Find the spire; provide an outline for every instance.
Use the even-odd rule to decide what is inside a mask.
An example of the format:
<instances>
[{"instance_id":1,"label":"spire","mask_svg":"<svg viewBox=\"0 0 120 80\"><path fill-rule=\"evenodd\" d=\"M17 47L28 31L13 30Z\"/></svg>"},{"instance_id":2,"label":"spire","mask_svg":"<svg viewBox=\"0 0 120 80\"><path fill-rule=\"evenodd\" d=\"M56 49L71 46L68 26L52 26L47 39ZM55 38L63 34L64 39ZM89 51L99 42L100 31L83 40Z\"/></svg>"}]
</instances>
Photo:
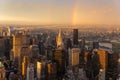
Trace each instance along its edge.
<instances>
[{"instance_id":1,"label":"spire","mask_svg":"<svg viewBox=\"0 0 120 80\"><path fill-rule=\"evenodd\" d=\"M57 48L58 48L62 49L63 47L63 43L61 34L61 30L59 30L59 32L56 38Z\"/></svg>"}]
</instances>

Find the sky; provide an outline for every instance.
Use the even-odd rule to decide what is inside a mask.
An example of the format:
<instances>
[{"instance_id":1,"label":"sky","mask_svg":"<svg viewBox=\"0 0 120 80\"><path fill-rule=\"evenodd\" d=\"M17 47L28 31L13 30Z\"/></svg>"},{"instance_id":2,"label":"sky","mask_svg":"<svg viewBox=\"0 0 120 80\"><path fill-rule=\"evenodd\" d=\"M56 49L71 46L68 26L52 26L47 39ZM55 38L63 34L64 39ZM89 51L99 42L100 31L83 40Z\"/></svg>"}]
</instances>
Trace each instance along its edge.
<instances>
[{"instance_id":1,"label":"sky","mask_svg":"<svg viewBox=\"0 0 120 80\"><path fill-rule=\"evenodd\" d=\"M120 24L120 0L0 0L0 23L5 23L22 24L69 24L73 25L82 24Z\"/></svg>"}]
</instances>

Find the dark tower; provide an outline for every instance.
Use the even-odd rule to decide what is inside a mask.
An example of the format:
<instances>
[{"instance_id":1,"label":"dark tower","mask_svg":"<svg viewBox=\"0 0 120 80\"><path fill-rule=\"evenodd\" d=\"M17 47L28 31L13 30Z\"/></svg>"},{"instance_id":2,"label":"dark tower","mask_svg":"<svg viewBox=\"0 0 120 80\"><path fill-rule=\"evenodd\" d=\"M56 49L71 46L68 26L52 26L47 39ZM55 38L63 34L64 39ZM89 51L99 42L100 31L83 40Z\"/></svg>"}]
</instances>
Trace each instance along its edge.
<instances>
[{"instance_id":1,"label":"dark tower","mask_svg":"<svg viewBox=\"0 0 120 80\"><path fill-rule=\"evenodd\" d=\"M99 47L99 42L93 42L93 49L98 49Z\"/></svg>"},{"instance_id":2,"label":"dark tower","mask_svg":"<svg viewBox=\"0 0 120 80\"><path fill-rule=\"evenodd\" d=\"M67 40L67 49L72 48L72 43L69 37Z\"/></svg>"},{"instance_id":3,"label":"dark tower","mask_svg":"<svg viewBox=\"0 0 120 80\"><path fill-rule=\"evenodd\" d=\"M73 45L78 45L78 29L73 29Z\"/></svg>"}]
</instances>

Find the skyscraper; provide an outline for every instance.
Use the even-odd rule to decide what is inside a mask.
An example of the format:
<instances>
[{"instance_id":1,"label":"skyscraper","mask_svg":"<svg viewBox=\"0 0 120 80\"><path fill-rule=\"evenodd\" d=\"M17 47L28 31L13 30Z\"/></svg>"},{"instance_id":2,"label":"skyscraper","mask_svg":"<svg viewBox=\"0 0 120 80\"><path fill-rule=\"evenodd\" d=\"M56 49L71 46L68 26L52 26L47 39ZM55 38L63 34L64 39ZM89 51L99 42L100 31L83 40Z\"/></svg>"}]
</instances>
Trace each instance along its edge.
<instances>
[{"instance_id":1,"label":"skyscraper","mask_svg":"<svg viewBox=\"0 0 120 80\"><path fill-rule=\"evenodd\" d=\"M76 45L78 45L78 29L73 29L73 43L74 47Z\"/></svg>"},{"instance_id":2,"label":"skyscraper","mask_svg":"<svg viewBox=\"0 0 120 80\"><path fill-rule=\"evenodd\" d=\"M98 49L99 47L99 42L93 42L93 49Z\"/></svg>"},{"instance_id":3,"label":"skyscraper","mask_svg":"<svg viewBox=\"0 0 120 80\"><path fill-rule=\"evenodd\" d=\"M16 63L18 66L19 71L21 72L21 68L22 58L23 58L26 53L27 55L28 50L27 52L27 48L29 45L29 37L30 37L25 30L23 30L19 29L21 30L16 30L15 35L13 37L13 46L14 58L16 62Z\"/></svg>"},{"instance_id":4,"label":"skyscraper","mask_svg":"<svg viewBox=\"0 0 120 80\"><path fill-rule=\"evenodd\" d=\"M61 33L61 32L60 30L56 39L57 47L53 55L54 60L57 62L58 70L58 74L61 75L64 73L65 65L65 56L63 48L63 43Z\"/></svg>"},{"instance_id":5,"label":"skyscraper","mask_svg":"<svg viewBox=\"0 0 120 80\"><path fill-rule=\"evenodd\" d=\"M30 45L30 57L32 58L33 57L34 58L38 57L39 53L39 46L37 45Z\"/></svg>"},{"instance_id":6,"label":"skyscraper","mask_svg":"<svg viewBox=\"0 0 120 80\"><path fill-rule=\"evenodd\" d=\"M67 45L66 43L67 49L72 48L72 43L70 38L67 39Z\"/></svg>"},{"instance_id":7,"label":"skyscraper","mask_svg":"<svg viewBox=\"0 0 120 80\"><path fill-rule=\"evenodd\" d=\"M61 30L59 30L59 32L56 38L57 48L61 49L62 47L63 49L63 40L62 39Z\"/></svg>"},{"instance_id":8,"label":"skyscraper","mask_svg":"<svg viewBox=\"0 0 120 80\"><path fill-rule=\"evenodd\" d=\"M34 80L34 68L32 64L30 64L27 68L27 80Z\"/></svg>"},{"instance_id":9,"label":"skyscraper","mask_svg":"<svg viewBox=\"0 0 120 80\"><path fill-rule=\"evenodd\" d=\"M78 48L71 48L73 49L69 50L69 62L70 66L75 66L79 65L79 61L80 49Z\"/></svg>"},{"instance_id":10,"label":"skyscraper","mask_svg":"<svg viewBox=\"0 0 120 80\"><path fill-rule=\"evenodd\" d=\"M37 62L37 79L40 80L41 76L42 63L41 62Z\"/></svg>"},{"instance_id":11,"label":"skyscraper","mask_svg":"<svg viewBox=\"0 0 120 80\"><path fill-rule=\"evenodd\" d=\"M15 36L13 38L13 48L14 54L14 58L17 59L20 57L20 52L22 45L22 33L17 33L19 34L15 34Z\"/></svg>"}]
</instances>

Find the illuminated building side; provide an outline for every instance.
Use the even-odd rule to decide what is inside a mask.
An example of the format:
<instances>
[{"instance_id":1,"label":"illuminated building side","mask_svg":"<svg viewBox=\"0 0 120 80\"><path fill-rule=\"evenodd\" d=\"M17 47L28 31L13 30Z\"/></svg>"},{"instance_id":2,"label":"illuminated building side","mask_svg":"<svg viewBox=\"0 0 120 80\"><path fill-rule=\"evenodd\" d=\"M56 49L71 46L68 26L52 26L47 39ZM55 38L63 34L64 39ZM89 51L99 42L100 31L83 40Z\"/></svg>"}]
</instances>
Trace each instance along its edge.
<instances>
[{"instance_id":1,"label":"illuminated building side","mask_svg":"<svg viewBox=\"0 0 120 80\"><path fill-rule=\"evenodd\" d=\"M53 55L54 60L57 62L58 70L57 68L58 74L62 75L63 72L64 74L65 64L65 56L63 48L63 43L61 33L61 32L60 30L56 39L57 47Z\"/></svg>"},{"instance_id":2,"label":"illuminated building side","mask_svg":"<svg viewBox=\"0 0 120 80\"><path fill-rule=\"evenodd\" d=\"M69 49L69 65L71 66L75 66L79 65L79 61L80 49L78 48L71 48L73 49Z\"/></svg>"},{"instance_id":3,"label":"illuminated building side","mask_svg":"<svg viewBox=\"0 0 120 80\"><path fill-rule=\"evenodd\" d=\"M79 65L79 61L80 49L78 48L72 48L71 52L72 56L72 66L74 66Z\"/></svg>"},{"instance_id":4,"label":"illuminated building side","mask_svg":"<svg viewBox=\"0 0 120 80\"><path fill-rule=\"evenodd\" d=\"M41 77L41 73L42 63L41 62L37 62L37 79L39 80Z\"/></svg>"},{"instance_id":5,"label":"illuminated building side","mask_svg":"<svg viewBox=\"0 0 120 80\"><path fill-rule=\"evenodd\" d=\"M2 62L0 62L0 80L6 80L6 71L4 65L3 66Z\"/></svg>"},{"instance_id":6,"label":"illuminated building side","mask_svg":"<svg viewBox=\"0 0 120 80\"><path fill-rule=\"evenodd\" d=\"M100 64L101 64L103 70L105 71L106 70L107 60L107 52L103 50L99 50L96 52L98 52L100 60Z\"/></svg>"},{"instance_id":7,"label":"illuminated building side","mask_svg":"<svg viewBox=\"0 0 120 80\"><path fill-rule=\"evenodd\" d=\"M61 34L61 30L59 30L59 32L56 38L57 48L61 49L62 47L63 49L63 43Z\"/></svg>"}]
</instances>

